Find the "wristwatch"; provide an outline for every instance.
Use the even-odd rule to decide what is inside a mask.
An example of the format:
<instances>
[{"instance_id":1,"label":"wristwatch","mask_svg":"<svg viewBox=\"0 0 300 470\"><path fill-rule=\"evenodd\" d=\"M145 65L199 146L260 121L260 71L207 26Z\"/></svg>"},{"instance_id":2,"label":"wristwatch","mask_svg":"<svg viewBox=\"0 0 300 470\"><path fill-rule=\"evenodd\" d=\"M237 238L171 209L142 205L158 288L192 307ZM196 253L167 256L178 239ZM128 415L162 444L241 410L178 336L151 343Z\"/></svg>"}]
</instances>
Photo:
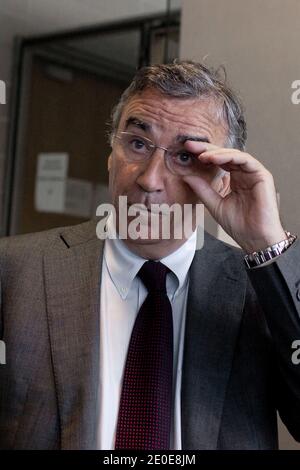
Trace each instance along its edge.
<instances>
[{"instance_id":1,"label":"wristwatch","mask_svg":"<svg viewBox=\"0 0 300 470\"><path fill-rule=\"evenodd\" d=\"M278 256L284 252L291 245L292 245L297 238L297 235L292 235L289 231L285 231L287 238L273 245L266 248L266 249L248 254L243 258L247 268L251 268L256 267Z\"/></svg>"}]
</instances>

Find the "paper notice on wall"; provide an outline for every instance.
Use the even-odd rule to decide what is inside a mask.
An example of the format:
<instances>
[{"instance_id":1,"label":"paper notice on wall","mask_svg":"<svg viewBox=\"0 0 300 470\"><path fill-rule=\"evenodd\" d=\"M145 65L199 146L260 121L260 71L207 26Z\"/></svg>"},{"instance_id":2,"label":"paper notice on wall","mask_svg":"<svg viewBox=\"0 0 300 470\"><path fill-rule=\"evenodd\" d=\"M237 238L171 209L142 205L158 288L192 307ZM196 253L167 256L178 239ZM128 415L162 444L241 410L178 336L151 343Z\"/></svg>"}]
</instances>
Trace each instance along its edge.
<instances>
[{"instance_id":1,"label":"paper notice on wall","mask_svg":"<svg viewBox=\"0 0 300 470\"><path fill-rule=\"evenodd\" d=\"M37 167L35 191L35 209L40 212L63 213L65 208L65 202L66 180L68 168L69 155L66 153L39 153L37 160Z\"/></svg>"},{"instance_id":2,"label":"paper notice on wall","mask_svg":"<svg viewBox=\"0 0 300 470\"><path fill-rule=\"evenodd\" d=\"M94 216L96 215L97 207L101 204L110 203L110 198L108 185L102 184L96 184L94 187L93 195L92 208L92 215Z\"/></svg>"},{"instance_id":3,"label":"paper notice on wall","mask_svg":"<svg viewBox=\"0 0 300 470\"><path fill-rule=\"evenodd\" d=\"M65 214L85 218L90 218L92 214L93 189L93 185L91 182L84 180L72 178L68 178L66 184L66 189L65 208L64 210Z\"/></svg>"}]
</instances>

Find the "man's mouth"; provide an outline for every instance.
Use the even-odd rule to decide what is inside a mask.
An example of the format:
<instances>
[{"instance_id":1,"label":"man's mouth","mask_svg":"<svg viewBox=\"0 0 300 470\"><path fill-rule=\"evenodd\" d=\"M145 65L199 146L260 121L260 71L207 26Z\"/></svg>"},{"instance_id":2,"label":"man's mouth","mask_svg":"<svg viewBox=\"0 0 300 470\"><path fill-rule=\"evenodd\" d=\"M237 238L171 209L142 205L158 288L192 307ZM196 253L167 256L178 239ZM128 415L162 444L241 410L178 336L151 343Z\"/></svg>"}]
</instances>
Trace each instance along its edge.
<instances>
[{"instance_id":1,"label":"man's mouth","mask_svg":"<svg viewBox=\"0 0 300 470\"><path fill-rule=\"evenodd\" d=\"M150 204L136 203L128 203L128 209L132 208L136 211L141 213L145 212L152 214L156 214L167 215L169 212L168 208L164 207L161 207L162 204L166 205L166 203L154 203Z\"/></svg>"}]
</instances>

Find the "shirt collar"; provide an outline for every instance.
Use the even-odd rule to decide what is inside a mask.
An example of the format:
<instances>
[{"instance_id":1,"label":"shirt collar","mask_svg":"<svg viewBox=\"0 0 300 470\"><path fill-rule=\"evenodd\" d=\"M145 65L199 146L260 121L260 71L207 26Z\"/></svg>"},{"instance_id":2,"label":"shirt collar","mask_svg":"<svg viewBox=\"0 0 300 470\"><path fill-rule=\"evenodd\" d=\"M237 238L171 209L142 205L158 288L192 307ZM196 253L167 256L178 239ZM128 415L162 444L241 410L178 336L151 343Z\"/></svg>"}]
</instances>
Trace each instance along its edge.
<instances>
[{"instance_id":1,"label":"shirt collar","mask_svg":"<svg viewBox=\"0 0 300 470\"><path fill-rule=\"evenodd\" d=\"M164 264L173 272L177 279L177 288L173 295L175 295L184 287L187 279L189 269L195 254L197 238L197 229L192 234L186 241L183 245L182 245L175 251L160 260Z\"/></svg>"},{"instance_id":2,"label":"shirt collar","mask_svg":"<svg viewBox=\"0 0 300 470\"><path fill-rule=\"evenodd\" d=\"M126 299L128 293L131 287L133 281L142 266L147 260L130 251L122 239L116 238L110 238L110 234L115 233L114 224L112 214L110 214L107 220L106 225L108 237L105 241L104 254L104 259L111 279L119 293L122 299ZM171 290L172 297L178 293L184 287L187 280L187 275L195 253L197 237L197 229L192 234L181 247L172 253L159 260L171 270L171 279L167 280L167 290Z\"/></svg>"}]
</instances>

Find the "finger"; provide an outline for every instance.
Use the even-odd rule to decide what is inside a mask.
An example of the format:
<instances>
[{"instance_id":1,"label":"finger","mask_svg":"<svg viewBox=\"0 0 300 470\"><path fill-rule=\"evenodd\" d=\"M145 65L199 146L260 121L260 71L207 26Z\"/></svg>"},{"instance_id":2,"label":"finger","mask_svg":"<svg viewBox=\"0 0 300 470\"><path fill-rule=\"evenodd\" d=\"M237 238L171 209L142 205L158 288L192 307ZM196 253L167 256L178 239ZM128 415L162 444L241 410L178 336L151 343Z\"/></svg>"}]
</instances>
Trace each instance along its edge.
<instances>
[{"instance_id":1,"label":"finger","mask_svg":"<svg viewBox=\"0 0 300 470\"><path fill-rule=\"evenodd\" d=\"M231 148L223 148L217 147L214 149L208 149L200 154L205 154L209 155L210 154L217 154L215 155L222 154L238 154L242 153L240 150Z\"/></svg>"},{"instance_id":2,"label":"finger","mask_svg":"<svg viewBox=\"0 0 300 470\"><path fill-rule=\"evenodd\" d=\"M199 160L204 163L212 163L216 165L221 166L230 164L230 168L239 168L246 172L256 172L265 169L260 162L250 155L243 152L237 151L228 151L228 149L223 149L223 151L209 151L199 154Z\"/></svg>"},{"instance_id":3,"label":"finger","mask_svg":"<svg viewBox=\"0 0 300 470\"><path fill-rule=\"evenodd\" d=\"M218 154L225 153L223 154L230 153L241 153L241 151L237 149L231 148L223 148L209 143L193 141L188 141L188 139L185 143L185 148L191 152L200 155Z\"/></svg>"},{"instance_id":4,"label":"finger","mask_svg":"<svg viewBox=\"0 0 300 470\"><path fill-rule=\"evenodd\" d=\"M207 150L212 150L220 148L220 147L217 146L212 144L200 141L198 141L186 140L184 144L185 148L188 150L193 153L199 154Z\"/></svg>"},{"instance_id":5,"label":"finger","mask_svg":"<svg viewBox=\"0 0 300 470\"><path fill-rule=\"evenodd\" d=\"M183 177L183 179L191 188L201 201L203 203L213 216L214 215L219 204L222 199L218 192L215 191L211 186L211 184L206 181L202 178L197 176L191 175Z\"/></svg>"}]
</instances>

